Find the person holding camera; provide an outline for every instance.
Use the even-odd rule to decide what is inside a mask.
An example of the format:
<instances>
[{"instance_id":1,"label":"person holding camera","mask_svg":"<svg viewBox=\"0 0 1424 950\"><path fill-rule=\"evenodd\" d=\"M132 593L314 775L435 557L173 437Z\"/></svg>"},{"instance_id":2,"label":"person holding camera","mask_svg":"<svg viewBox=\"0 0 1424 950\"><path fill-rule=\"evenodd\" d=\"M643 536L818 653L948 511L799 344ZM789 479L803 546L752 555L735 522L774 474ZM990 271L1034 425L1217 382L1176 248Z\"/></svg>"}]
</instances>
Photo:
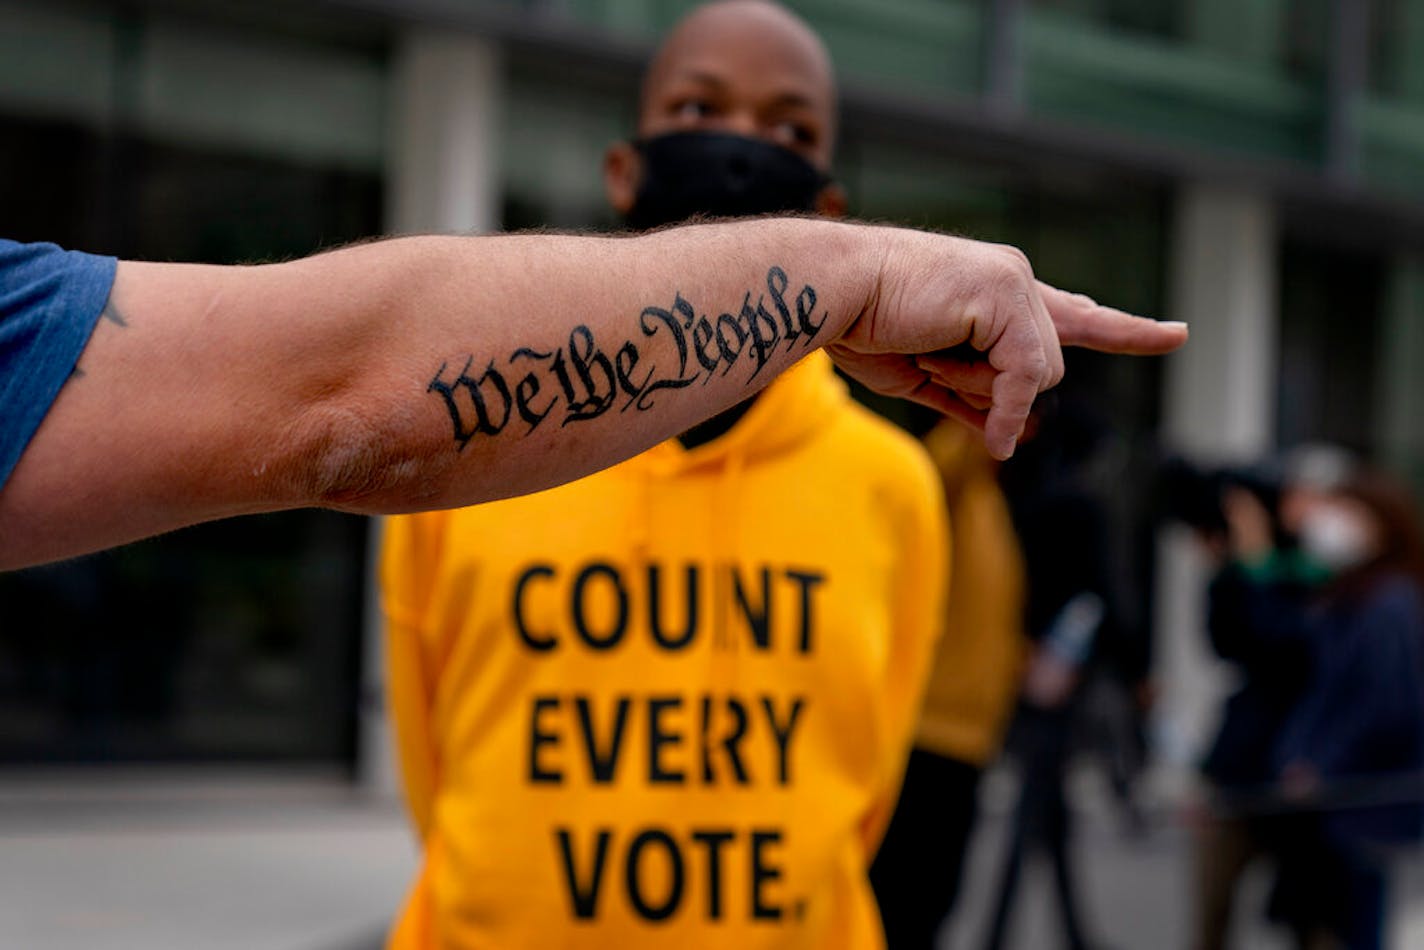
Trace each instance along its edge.
<instances>
[{"instance_id":1,"label":"person holding camera","mask_svg":"<svg viewBox=\"0 0 1424 950\"><path fill-rule=\"evenodd\" d=\"M1378 948L1384 935L1389 848L1419 839L1424 810L1410 781L1424 765L1424 549L1416 512L1406 490L1380 474L1360 470L1323 479L1317 473L1287 482L1274 513L1246 488L1229 489L1222 498L1228 561L1212 585L1208 623L1214 647L1243 672L1243 684L1228 702L1221 729L1202 769L1215 790L1218 814L1204 826L1199 849L1199 947L1223 946L1234 884L1247 863L1263 852L1273 855L1278 871L1269 914L1290 928L1301 947Z\"/></svg>"},{"instance_id":2,"label":"person holding camera","mask_svg":"<svg viewBox=\"0 0 1424 950\"><path fill-rule=\"evenodd\" d=\"M1226 701L1217 733L1201 766L1210 804L1197 831L1195 862L1197 950L1219 950L1226 945L1236 885L1247 866L1267 852L1268 822L1242 814L1234 807L1240 799L1270 785L1274 777L1271 766L1273 749L1284 723L1305 689L1311 669L1305 618L1311 591L1324 580L1322 571L1293 546L1278 546L1277 536L1288 532L1280 523L1280 508L1291 514L1302 506L1301 494L1315 491L1306 484L1292 484L1275 512L1267 506L1271 499L1239 482L1228 485L1220 496L1221 531L1199 525L1199 535L1221 564L1208 590L1207 630L1216 655L1235 669L1240 685Z\"/></svg>"}]
</instances>

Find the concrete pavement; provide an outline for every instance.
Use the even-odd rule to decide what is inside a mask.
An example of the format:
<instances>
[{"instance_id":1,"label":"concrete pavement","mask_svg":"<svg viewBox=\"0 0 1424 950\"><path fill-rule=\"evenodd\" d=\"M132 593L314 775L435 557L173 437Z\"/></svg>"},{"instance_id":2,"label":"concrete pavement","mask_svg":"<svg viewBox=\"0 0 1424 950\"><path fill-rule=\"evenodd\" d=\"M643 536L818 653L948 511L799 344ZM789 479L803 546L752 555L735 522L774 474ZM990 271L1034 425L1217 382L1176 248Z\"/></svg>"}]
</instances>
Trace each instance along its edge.
<instances>
[{"instance_id":1,"label":"concrete pavement","mask_svg":"<svg viewBox=\"0 0 1424 950\"><path fill-rule=\"evenodd\" d=\"M1178 804L1185 796L1184 776L1163 773L1146 783L1145 810L1148 824L1141 835L1129 835L1098 772L1081 768L1074 774L1070 797L1075 810L1073 865L1077 869L1085 930L1095 947L1110 950L1191 950L1191 837ZM980 950L985 940L1003 858L1009 814L1017 792L1013 772L1003 768L987 776L981 791L981 817L972 843L959 912L941 935L940 950ZM1007 947L1025 950L1056 950L1063 945L1049 867L1042 861L1027 864L1017 894ZM1291 945L1284 932L1262 919L1271 879L1269 869L1261 865L1248 871L1237 899L1231 945L1244 950L1287 950ZM1424 857L1423 853L1401 862L1393 907L1394 932L1387 947L1402 950L1424 949Z\"/></svg>"},{"instance_id":2,"label":"concrete pavement","mask_svg":"<svg viewBox=\"0 0 1424 950\"><path fill-rule=\"evenodd\" d=\"M334 773L97 769L77 772L0 774L0 947L48 950L376 950L415 867L415 850L396 802L371 800ZM1100 785L1089 775L1075 785L1073 798L1079 818L1076 851L1088 924L1102 947L1124 950L1187 950L1189 835L1168 809L1158 809L1149 834L1125 837ZM942 950L978 950L996 881L1013 788L1012 775L1001 771L985 782L983 819L975 836L960 913L943 935ZM1055 950L1058 940L1046 869L1032 866L1024 874L1010 947ZM1396 897L1396 931L1391 946L1403 950L1424 947L1424 860L1406 861ZM1285 940L1258 920L1267 880L1262 872L1247 881L1236 944L1248 950L1285 950Z\"/></svg>"},{"instance_id":3,"label":"concrete pavement","mask_svg":"<svg viewBox=\"0 0 1424 950\"><path fill-rule=\"evenodd\" d=\"M415 866L415 851L396 803L370 802L337 776L318 773L117 771L107 770L0 778L0 947L33 950L376 950Z\"/></svg>"}]
</instances>

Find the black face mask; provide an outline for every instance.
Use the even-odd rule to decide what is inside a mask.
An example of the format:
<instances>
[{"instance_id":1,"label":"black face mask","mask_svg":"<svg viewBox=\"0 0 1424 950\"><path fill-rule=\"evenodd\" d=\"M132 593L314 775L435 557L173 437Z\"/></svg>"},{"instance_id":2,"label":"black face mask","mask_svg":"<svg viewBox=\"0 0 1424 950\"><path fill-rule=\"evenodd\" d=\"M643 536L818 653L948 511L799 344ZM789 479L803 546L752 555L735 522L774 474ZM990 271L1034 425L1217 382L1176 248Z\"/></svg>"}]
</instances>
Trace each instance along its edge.
<instances>
[{"instance_id":1,"label":"black face mask","mask_svg":"<svg viewBox=\"0 0 1424 950\"><path fill-rule=\"evenodd\" d=\"M730 217L782 212L813 211L818 192L831 180L794 151L757 139L722 133L691 131L666 134L634 143L643 158L643 178L633 205L625 217L628 227L637 231L680 222L699 214L712 217Z\"/></svg>"}]
</instances>

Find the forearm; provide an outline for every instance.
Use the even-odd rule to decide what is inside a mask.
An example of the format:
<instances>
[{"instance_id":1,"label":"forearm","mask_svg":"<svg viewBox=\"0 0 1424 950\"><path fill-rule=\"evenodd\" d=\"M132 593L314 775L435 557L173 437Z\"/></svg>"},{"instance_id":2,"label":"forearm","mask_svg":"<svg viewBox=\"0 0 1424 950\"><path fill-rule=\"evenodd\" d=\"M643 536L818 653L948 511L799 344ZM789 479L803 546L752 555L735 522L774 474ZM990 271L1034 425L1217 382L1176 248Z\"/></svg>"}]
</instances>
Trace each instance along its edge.
<instances>
[{"instance_id":1,"label":"forearm","mask_svg":"<svg viewBox=\"0 0 1424 950\"><path fill-rule=\"evenodd\" d=\"M67 385L0 497L0 568L72 555L212 518L312 505L375 513L455 506L550 486L619 461L748 396L792 362L834 337L863 309L874 282L868 229L786 219L751 228L701 227L635 238L531 236L407 238L359 246L289 263L245 268L123 263L110 300L125 326L102 321L79 363L83 376Z\"/></svg>"},{"instance_id":2,"label":"forearm","mask_svg":"<svg viewBox=\"0 0 1424 950\"><path fill-rule=\"evenodd\" d=\"M407 254L409 269L396 279L411 292L394 294L393 317L372 333L363 379L332 402L338 415L354 403L374 428L366 445L341 445L339 430L331 438L348 462L298 500L373 512L464 504L547 487L615 463L754 393L794 361L833 339L865 308L875 285L873 230L786 219L752 229L709 226L625 239L535 236L482 239L422 238L301 262L302 269L338 267L360 281L364 256ZM390 298L390 288L370 290Z\"/></svg>"}]
</instances>

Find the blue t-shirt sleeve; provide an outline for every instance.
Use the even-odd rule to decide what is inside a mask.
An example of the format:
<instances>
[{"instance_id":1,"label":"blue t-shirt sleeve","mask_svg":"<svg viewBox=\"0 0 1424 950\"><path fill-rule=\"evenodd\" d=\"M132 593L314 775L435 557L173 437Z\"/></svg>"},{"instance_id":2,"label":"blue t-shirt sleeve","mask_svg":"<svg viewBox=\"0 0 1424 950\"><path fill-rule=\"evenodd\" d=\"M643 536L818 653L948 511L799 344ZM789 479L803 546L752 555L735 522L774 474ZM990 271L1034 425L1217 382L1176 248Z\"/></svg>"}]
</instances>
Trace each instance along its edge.
<instances>
[{"instance_id":1,"label":"blue t-shirt sleeve","mask_svg":"<svg viewBox=\"0 0 1424 950\"><path fill-rule=\"evenodd\" d=\"M117 259L64 250L52 244L23 244L0 239L0 489L6 481L74 368L107 301L116 273Z\"/></svg>"}]
</instances>

